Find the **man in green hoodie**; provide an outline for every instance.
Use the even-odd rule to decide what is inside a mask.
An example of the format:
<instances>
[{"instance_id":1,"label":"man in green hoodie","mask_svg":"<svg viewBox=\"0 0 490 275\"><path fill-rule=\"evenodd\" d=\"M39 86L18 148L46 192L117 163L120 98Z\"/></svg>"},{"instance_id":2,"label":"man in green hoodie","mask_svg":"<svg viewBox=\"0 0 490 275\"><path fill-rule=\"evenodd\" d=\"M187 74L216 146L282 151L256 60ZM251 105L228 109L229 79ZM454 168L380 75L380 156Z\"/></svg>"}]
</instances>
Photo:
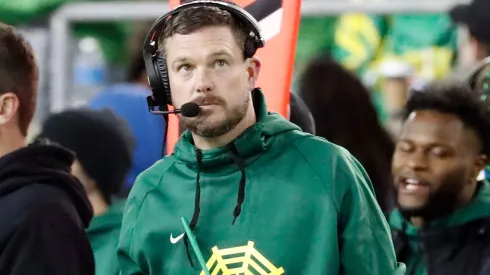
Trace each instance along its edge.
<instances>
[{"instance_id":1,"label":"man in green hoodie","mask_svg":"<svg viewBox=\"0 0 490 275\"><path fill-rule=\"evenodd\" d=\"M94 253L96 275L119 275L119 270L116 253L125 201L114 197L121 189L132 165L133 151L135 143L129 127L125 121L115 116L113 112L108 110L72 109L51 115L43 124L39 137L49 139L76 153L77 159L72 167L72 174L78 178L85 188L89 200L94 210L94 216L87 230L87 234Z\"/></svg>"},{"instance_id":2,"label":"man in green hoodie","mask_svg":"<svg viewBox=\"0 0 490 275\"><path fill-rule=\"evenodd\" d=\"M414 93L407 103L403 126L395 151L392 164L392 169L398 207L390 216L397 259L407 264L407 275L436 274L463 274L467 275L480 274L483 264L490 254L490 186L488 182L477 182L478 175L487 162L490 154L490 116L487 107L480 101L479 96L472 94L466 85L440 83L428 86L422 91Z\"/></svg>"},{"instance_id":3,"label":"man in green hoodie","mask_svg":"<svg viewBox=\"0 0 490 275\"><path fill-rule=\"evenodd\" d=\"M364 275L404 274L404 265L397 265L388 225L375 199L372 186L362 166L345 150L320 138L304 133L296 126L277 114L267 112L264 96L255 86L260 69L260 62L254 55L256 49L261 46L261 35L247 12L233 4L213 1L187 3L172 11L172 15L161 21L161 28L150 31L145 47L158 47L159 51L149 56L164 56L166 60L159 60L159 69L169 80L170 87L166 87L173 105L178 108L189 101L200 105L200 111L196 116L184 114L179 117L186 129L176 145L174 153L159 161L139 176L129 196L125 210L118 251L118 256L122 274L181 275L211 274L293 274L298 275L333 274ZM150 76L154 98L163 97L158 89ZM181 221L182 217L191 220L190 225ZM150 63L146 67L151 70L155 67Z\"/></svg>"}]
</instances>

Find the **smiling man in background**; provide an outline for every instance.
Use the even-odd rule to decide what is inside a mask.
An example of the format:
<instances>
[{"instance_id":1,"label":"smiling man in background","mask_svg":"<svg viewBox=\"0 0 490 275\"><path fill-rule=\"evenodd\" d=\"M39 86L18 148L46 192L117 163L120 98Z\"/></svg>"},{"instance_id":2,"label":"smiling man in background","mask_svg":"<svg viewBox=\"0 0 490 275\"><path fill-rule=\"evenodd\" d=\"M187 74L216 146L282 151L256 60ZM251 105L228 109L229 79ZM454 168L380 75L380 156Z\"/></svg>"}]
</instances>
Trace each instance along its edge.
<instances>
[{"instance_id":1,"label":"smiling man in background","mask_svg":"<svg viewBox=\"0 0 490 275\"><path fill-rule=\"evenodd\" d=\"M465 85L442 83L431 85L422 91L414 93L408 101L402 130L394 153L392 169L394 179L398 208L391 214L390 221L393 231L395 248L398 260L407 264L407 275L437 274L454 275L458 274L473 275L479 274L485 261L490 253L490 183L477 181L477 176L486 163L490 154L490 116L484 105Z\"/></svg>"}]
</instances>

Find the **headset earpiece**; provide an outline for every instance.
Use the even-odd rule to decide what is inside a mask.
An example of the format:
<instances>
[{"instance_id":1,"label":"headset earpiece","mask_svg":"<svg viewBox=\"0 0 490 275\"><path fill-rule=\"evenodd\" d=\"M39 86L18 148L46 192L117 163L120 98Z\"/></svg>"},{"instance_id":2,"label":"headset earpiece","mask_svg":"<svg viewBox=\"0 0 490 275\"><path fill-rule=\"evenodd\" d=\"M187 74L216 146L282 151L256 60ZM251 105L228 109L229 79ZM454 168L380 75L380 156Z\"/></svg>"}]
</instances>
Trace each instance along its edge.
<instances>
[{"instance_id":1,"label":"headset earpiece","mask_svg":"<svg viewBox=\"0 0 490 275\"><path fill-rule=\"evenodd\" d=\"M246 58L250 58L254 56L257 50L256 41L255 37L251 35L250 35L246 38L244 48L244 57Z\"/></svg>"},{"instance_id":2,"label":"headset earpiece","mask_svg":"<svg viewBox=\"0 0 490 275\"><path fill-rule=\"evenodd\" d=\"M165 101L168 105L172 105L170 90L170 86L168 73L166 61L162 54L159 52L155 58L155 67L159 72L162 85L164 89L163 93L164 93L165 97Z\"/></svg>"},{"instance_id":3,"label":"headset earpiece","mask_svg":"<svg viewBox=\"0 0 490 275\"><path fill-rule=\"evenodd\" d=\"M147 74L148 82L152 91L152 95L147 97L147 101L149 109L154 111L157 106L159 111L164 111L168 110L167 104L167 100L165 91L166 89L162 80L161 71L155 59L158 59L160 55L156 47L156 43L152 43L145 45L143 52L143 57L145 62L145 66Z\"/></svg>"}]
</instances>

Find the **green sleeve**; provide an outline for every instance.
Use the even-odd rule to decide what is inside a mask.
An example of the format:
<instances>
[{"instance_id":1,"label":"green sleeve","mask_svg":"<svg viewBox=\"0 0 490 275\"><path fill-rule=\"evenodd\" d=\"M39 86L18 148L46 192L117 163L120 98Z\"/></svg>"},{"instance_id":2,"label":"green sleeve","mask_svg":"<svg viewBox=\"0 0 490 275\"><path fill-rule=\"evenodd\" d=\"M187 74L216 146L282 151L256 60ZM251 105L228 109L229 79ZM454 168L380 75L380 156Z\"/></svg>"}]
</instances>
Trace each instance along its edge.
<instances>
[{"instance_id":1,"label":"green sleeve","mask_svg":"<svg viewBox=\"0 0 490 275\"><path fill-rule=\"evenodd\" d=\"M334 199L338 207L339 215L339 233L340 262L342 274L351 275L372 275L405 274L405 265L397 263L388 223L377 203L372 185L366 172L359 162L343 148L336 162L333 193Z\"/></svg>"},{"instance_id":2,"label":"green sleeve","mask_svg":"<svg viewBox=\"0 0 490 275\"><path fill-rule=\"evenodd\" d=\"M145 205L145 200L150 193L158 188L166 171L174 162L167 157L158 161L149 168L140 174L136 179L127 200L124 212L119 240L118 253L118 260L121 271L121 275L129 275L150 274L150 268L147 257L145 253L147 248L144 243L145 235L144 231L143 215L140 215L140 211Z\"/></svg>"},{"instance_id":3,"label":"green sleeve","mask_svg":"<svg viewBox=\"0 0 490 275\"><path fill-rule=\"evenodd\" d=\"M118 249L117 254L119 265L121 271L120 275L132 275L143 274L140 268L135 259L134 252L135 248L131 246L136 244L134 241L135 229L136 221L138 217L139 207L140 209L140 203L138 203L137 197L129 195L127 202L122 223Z\"/></svg>"}]
</instances>

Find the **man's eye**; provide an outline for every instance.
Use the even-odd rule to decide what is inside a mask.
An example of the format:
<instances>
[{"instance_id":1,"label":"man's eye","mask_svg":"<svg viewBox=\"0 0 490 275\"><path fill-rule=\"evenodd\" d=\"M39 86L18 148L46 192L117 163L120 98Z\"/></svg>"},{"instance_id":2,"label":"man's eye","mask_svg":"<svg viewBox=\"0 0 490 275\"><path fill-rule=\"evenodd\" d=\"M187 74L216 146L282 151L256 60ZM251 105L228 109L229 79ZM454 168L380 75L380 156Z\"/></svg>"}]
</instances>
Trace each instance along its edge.
<instances>
[{"instance_id":1,"label":"man's eye","mask_svg":"<svg viewBox=\"0 0 490 275\"><path fill-rule=\"evenodd\" d=\"M190 71L191 67L191 66L187 64L183 64L185 65L182 65L178 67L178 71Z\"/></svg>"},{"instance_id":2,"label":"man's eye","mask_svg":"<svg viewBox=\"0 0 490 275\"><path fill-rule=\"evenodd\" d=\"M218 60L215 62L216 66L220 67L224 67L226 65L226 61L222 60Z\"/></svg>"}]
</instances>

